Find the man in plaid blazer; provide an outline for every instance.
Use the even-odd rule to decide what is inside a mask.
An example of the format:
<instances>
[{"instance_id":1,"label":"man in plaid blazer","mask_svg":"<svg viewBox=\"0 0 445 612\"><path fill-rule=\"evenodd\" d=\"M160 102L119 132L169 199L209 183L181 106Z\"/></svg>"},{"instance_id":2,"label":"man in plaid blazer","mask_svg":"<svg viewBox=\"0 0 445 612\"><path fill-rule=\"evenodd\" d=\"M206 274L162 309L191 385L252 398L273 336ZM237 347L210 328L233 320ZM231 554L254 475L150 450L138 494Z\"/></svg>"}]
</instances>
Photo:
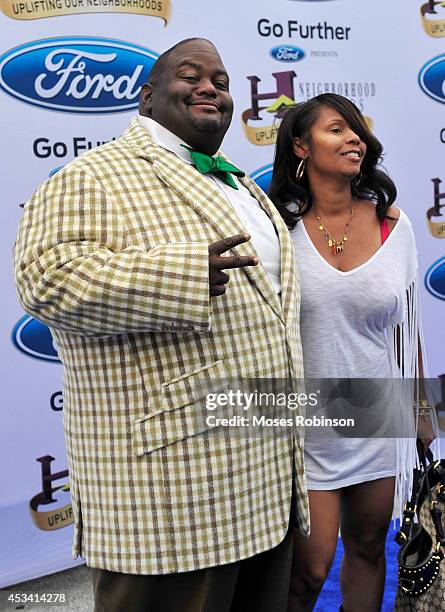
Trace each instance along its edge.
<instances>
[{"instance_id":1,"label":"man in plaid blazer","mask_svg":"<svg viewBox=\"0 0 445 612\"><path fill-rule=\"evenodd\" d=\"M248 436L209 424L204 417L206 393L220 391L231 378L302 378L302 357L298 327L299 291L291 240L280 215L256 184L221 157L213 175L193 167L192 150L212 156L217 152L233 115L228 76L213 44L201 39L187 39L160 56L141 95L140 117L133 120L120 138L79 157L44 183L25 207L15 250L15 271L20 300L26 311L50 326L64 367L64 417L75 525L73 556L82 555L95 571L96 610L164 612L250 610L273 612L286 609L290 543L290 517L303 533L308 533L308 515L300 432L293 428L289 434Z\"/></svg>"}]
</instances>

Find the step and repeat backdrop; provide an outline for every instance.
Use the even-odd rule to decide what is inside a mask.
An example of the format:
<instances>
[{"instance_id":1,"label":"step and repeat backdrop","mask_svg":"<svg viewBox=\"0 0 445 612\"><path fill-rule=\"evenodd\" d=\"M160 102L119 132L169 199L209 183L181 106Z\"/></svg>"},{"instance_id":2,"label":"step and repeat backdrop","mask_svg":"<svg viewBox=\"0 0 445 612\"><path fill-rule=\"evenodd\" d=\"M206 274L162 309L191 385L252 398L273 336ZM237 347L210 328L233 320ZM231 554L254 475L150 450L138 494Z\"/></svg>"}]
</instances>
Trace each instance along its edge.
<instances>
[{"instance_id":1,"label":"step and repeat backdrop","mask_svg":"<svg viewBox=\"0 0 445 612\"><path fill-rule=\"evenodd\" d=\"M229 0L219 3L203 0L0 0L1 205L1 289L4 303L1 325L1 388L0 587L79 564L70 558L72 517L63 431L62 369L48 328L23 313L16 298L12 275L12 248L22 207L38 185L79 154L119 136L136 113L139 93L158 54L185 37L204 36L215 43L230 74L235 108L233 122L224 144L225 152L265 189L270 181L275 138L283 104L302 101L325 91L346 95L365 113L385 148L384 164L399 188L398 205L406 211L414 225L419 251L424 328L431 376L445 378L445 3L398 0L388 3L348 0Z\"/></svg>"}]
</instances>

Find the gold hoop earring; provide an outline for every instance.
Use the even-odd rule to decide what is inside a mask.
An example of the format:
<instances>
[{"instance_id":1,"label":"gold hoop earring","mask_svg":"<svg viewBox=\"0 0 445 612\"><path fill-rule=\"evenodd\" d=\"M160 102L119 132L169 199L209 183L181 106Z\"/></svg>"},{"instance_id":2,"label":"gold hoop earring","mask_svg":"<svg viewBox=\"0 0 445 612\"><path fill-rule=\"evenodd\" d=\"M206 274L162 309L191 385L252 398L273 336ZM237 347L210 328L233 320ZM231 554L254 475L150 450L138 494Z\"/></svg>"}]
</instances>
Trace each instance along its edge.
<instances>
[{"instance_id":1,"label":"gold hoop earring","mask_svg":"<svg viewBox=\"0 0 445 612\"><path fill-rule=\"evenodd\" d=\"M296 180L299 181L301 180L304 174L306 167L306 163L307 159L305 158L303 158L298 165L296 172Z\"/></svg>"}]
</instances>

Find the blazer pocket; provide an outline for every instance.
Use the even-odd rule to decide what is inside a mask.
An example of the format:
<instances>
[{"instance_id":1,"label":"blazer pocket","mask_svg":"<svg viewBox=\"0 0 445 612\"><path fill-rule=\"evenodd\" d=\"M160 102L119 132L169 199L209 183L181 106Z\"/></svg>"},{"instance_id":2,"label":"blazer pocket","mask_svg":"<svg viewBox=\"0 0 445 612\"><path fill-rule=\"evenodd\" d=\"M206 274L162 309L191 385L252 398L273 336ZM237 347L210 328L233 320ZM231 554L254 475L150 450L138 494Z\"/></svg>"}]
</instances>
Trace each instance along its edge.
<instances>
[{"instance_id":1,"label":"blazer pocket","mask_svg":"<svg viewBox=\"0 0 445 612\"><path fill-rule=\"evenodd\" d=\"M201 433L213 427L207 424L207 417L210 413L206 407L206 396L211 393L227 393L229 384L222 359L213 363L171 380L163 384L161 390L161 399L163 398L163 409L159 411L139 418L134 421L133 436L133 455L140 456Z\"/></svg>"}]
</instances>

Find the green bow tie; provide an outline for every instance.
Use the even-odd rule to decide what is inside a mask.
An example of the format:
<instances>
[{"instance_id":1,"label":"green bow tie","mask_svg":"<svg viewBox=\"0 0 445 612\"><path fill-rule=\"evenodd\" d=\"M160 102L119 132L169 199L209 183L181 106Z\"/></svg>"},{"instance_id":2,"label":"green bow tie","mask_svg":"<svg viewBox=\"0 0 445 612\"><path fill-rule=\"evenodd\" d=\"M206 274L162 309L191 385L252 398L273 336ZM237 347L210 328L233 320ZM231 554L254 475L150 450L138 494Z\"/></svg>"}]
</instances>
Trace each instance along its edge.
<instances>
[{"instance_id":1,"label":"green bow tie","mask_svg":"<svg viewBox=\"0 0 445 612\"><path fill-rule=\"evenodd\" d=\"M198 171L203 174L211 173L215 175L228 185L237 190L238 188L231 174L233 174L239 177L244 177L245 173L235 166L226 161L222 156L212 157L194 150L184 145L180 145L189 151L193 163Z\"/></svg>"}]
</instances>

